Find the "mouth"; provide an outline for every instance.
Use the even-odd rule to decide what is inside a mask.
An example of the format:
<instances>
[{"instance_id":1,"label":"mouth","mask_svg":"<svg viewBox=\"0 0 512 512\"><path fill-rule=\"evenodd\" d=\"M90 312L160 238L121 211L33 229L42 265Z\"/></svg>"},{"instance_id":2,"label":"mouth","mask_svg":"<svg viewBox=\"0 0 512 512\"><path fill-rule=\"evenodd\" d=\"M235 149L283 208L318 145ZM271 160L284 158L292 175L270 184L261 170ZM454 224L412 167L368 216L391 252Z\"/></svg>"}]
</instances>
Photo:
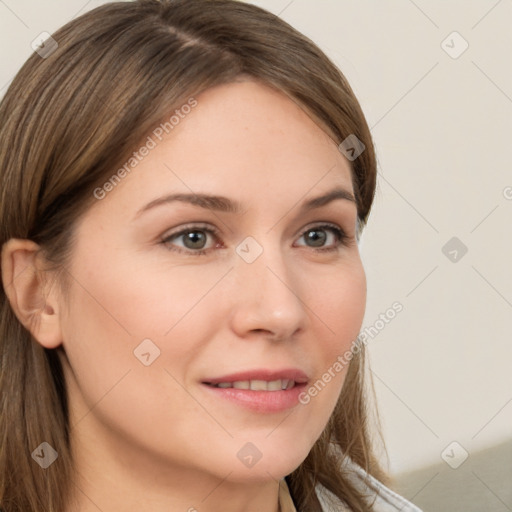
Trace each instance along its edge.
<instances>
[{"instance_id":1,"label":"mouth","mask_svg":"<svg viewBox=\"0 0 512 512\"><path fill-rule=\"evenodd\" d=\"M297 384L293 379L278 379L270 381L260 380L245 380L230 382L220 382L216 384L205 382L203 383L213 387L226 389L230 388L257 391L276 391L289 390L295 387Z\"/></svg>"},{"instance_id":2,"label":"mouth","mask_svg":"<svg viewBox=\"0 0 512 512\"><path fill-rule=\"evenodd\" d=\"M262 370L247 371L204 380L201 384L208 390L211 396L234 405L260 413L275 413L283 411L297 405L299 401L299 396L306 387L309 380L305 373L297 369L292 369L276 371L261 369Z\"/></svg>"}]
</instances>

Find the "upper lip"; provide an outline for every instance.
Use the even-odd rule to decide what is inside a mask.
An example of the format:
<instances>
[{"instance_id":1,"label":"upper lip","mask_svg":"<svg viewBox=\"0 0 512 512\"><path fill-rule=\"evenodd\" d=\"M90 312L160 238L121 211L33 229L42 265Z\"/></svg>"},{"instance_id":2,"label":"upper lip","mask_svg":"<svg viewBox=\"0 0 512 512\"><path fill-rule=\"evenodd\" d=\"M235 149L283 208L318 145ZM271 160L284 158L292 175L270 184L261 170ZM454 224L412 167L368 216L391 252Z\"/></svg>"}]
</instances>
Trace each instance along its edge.
<instances>
[{"instance_id":1,"label":"upper lip","mask_svg":"<svg viewBox=\"0 0 512 512\"><path fill-rule=\"evenodd\" d=\"M262 380L267 382L286 379L292 380L299 384L306 383L308 379L307 375L301 370L293 368L276 370L264 369L257 369L244 371L218 377L210 378L203 380L203 383L211 384L230 383L240 381Z\"/></svg>"}]
</instances>

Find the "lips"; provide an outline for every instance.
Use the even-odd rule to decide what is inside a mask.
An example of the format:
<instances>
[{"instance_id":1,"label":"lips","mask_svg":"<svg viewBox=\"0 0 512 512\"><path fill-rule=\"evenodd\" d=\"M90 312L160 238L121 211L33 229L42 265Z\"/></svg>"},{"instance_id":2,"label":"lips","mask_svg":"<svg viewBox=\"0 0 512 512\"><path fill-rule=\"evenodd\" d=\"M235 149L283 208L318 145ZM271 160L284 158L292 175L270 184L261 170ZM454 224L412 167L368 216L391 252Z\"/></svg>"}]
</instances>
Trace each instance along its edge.
<instances>
[{"instance_id":1,"label":"lips","mask_svg":"<svg viewBox=\"0 0 512 512\"><path fill-rule=\"evenodd\" d=\"M240 372L206 379L202 381L203 388L209 397L261 414L270 414L283 412L299 404L299 396L305 388L309 380L308 376L299 369L292 368L279 370L261 369Z\"/></svg>"}]
</instances>

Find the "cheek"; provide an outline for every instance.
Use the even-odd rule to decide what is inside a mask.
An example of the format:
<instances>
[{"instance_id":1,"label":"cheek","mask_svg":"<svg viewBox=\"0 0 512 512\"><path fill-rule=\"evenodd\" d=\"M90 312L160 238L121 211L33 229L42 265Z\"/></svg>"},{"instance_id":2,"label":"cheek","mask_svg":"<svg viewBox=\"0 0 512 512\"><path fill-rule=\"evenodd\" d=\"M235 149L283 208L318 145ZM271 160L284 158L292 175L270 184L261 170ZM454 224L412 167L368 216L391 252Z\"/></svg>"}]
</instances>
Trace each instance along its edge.
<instances>
[{"instance_id":1,"label":"cheek","mask_svg":"<svg viewBox=\"0 0 512 512\"><path fill-rule=\"evenodd\" d=\"M160 281L151 281L146 273L126 273L122 266L94 273L84 265L81 274L75 277L83 285L73 287L63 330L64 346L69 365L66 377L67 386L72 397L71 403L72 423L84 432L95 430L98 421L115 433L121 431L135 446L141 444L147 450L154 451L172 445L172 451L181 455L185 461L187 453L181 454L180 444L169 441L170 425L177 439L185 439L192 426L205 424L204 412L184 390L180 384L197 351L193 343L195 332L200 327L187 320L186 314L200 295L190 292L190 300L184 299ZM140 350L135 354L144 339L150 339L154 345L145 345L144 354L149 352L152 362L147 366L141 361L145 358ZM165 300L174 295L173 306ZM159 356L153 360L155 348ZM170 329L168 338L162 334Z\"/></svg>"},{"instance_id":2,"label":"cheek","mask_svg":"<svg viewBox=\"0 0 512 512\"><path fill-rule=\"evenodd\" d=\"M364 270L361 262L357 260L336 271L332 271L324 277L316 279L309 289L307 302L314 314L315 321L319 327L323 326L325 334L323 346L325 355L332 358L334 354L339 355L341 351L345 351L356 340L361 328L366 306L366 279Z\"/></svg>"},{"instance_id":3,"label":"cheek","mask_svg":"<svg viewBox=\"0 0 512 512\"><path fill-rule=\"evenodd\" d=\"M132 257L127 257L126 254L104 245L102 252L103 257L89 253L82 257L80 262L75 263L73 273L77 282L75 311L83 317L89 317L88 323L106 331L115 328L120 336L131 336L134 340L147 338L164 336L186 317L194 314L194 308L219 279L219 272L193 266L170 265L161 260L156 262L135 253Z\"/></svg>"},{"instance_id":4,"label":"cheek","mask_svg":"<svg viewBox=\"0 0 512 512\"><path fill-rule=\"evenodd\" d=\"M345 380L352 354L350 352L359 335L364 316L366 304L366 279L363 267L360 262L356 262L337 273L332 273L330 278L316 281L318 285L309 294L309 299L314 315L317 327L315 331L318 342L315 348L320 371L302 397L301 403L311 408L311 413L323 417L326 421L334 409ZM331 277L336 274L335 280Z\"/></svg>"},{"instance_id":5,"label":"cheek","mask_svg":"<svg viewBox=\"0 0 512 512\"><path fill-rule=\"evenodd\" d=\"M329 329L323 329L330 334L324 337L319 352L322 358L321 365L323 373L317 377L322 381L315 387L325 395L325 406L332 412L342 388L349 366L352 350L360 332L366 308L366 278L362 264L357 261L343 270L336 279L328 280L325 285L325 292L318 295L318 301L320 322L325 324Z\"/></svg>"},{"instance_id":6,"label":"cheek","mask_svg":"<svg viewBox=\"0 0 512 512\"><path fill-rule=\"evenodd\" d=\"M123 382L119 386L131 395L135 403L149 405L148 396L179 391L179 387L163 368L168 368L179 382L184 382L187 369L197 355L204 338L204 330L212 326L212 318L207 316L202 299L219 279L218 273L185 266L149 264L135 254L131 259L116 253L114 248L99 244L103 256L82 250L81 257L76 259L72 268L73 284L63 328L64 348L78 386L85 402L85 407L90 407L99 400L122 378ZM159 356L147 367L136 357L147 353L149 348L150 358ZM150 344L140 345L146 339L152 340ZM118 407L126 401L121 398ZM146 347L142 353L140 346ZM122 377L130 371L127 378Z\"/></svg>"}]
</instances>

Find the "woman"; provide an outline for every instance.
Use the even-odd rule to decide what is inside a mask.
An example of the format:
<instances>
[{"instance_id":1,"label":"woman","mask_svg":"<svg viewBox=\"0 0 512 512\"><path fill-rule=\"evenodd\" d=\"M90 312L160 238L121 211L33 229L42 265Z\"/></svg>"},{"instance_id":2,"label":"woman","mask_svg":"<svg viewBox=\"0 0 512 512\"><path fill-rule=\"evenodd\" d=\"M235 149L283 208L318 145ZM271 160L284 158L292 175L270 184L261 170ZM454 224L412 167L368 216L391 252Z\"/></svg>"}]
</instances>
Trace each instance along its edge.
<instances>
[{"instance_id":1,"label":"woman","mask_svg":"<svg viewBox=\"0 0 512 512\"><path fill-rule=\"evenodd\" d=\"M16 76L0 106L0 135L2 282L0 338L2 363L1 388L0 504L4 512L136 511L320 511L419 510L383 486L388 480L372 452L364 388L364 345L356 343L365 311L366 281L358 250L359 235L368 218L375 190L376 162L370 133L358 102L342 74L314 44L277 17L257 7L230 0L138 1L106 4L70 22L39 47Z\"/></svg>"}]
</instances>

